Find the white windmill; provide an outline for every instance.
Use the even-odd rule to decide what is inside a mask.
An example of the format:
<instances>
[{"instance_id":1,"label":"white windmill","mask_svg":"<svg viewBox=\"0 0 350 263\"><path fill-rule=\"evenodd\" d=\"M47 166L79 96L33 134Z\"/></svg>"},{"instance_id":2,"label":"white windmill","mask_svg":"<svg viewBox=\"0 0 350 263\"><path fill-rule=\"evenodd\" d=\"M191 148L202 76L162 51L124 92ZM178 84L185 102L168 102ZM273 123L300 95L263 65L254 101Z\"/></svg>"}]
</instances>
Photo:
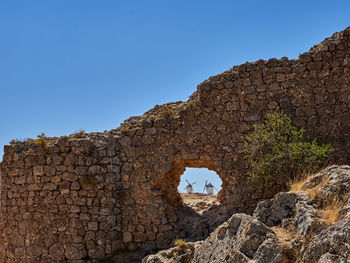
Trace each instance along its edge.
<instances>
[{"instance_id":1,"label":"white windmill","mask_svg":"<svg viewBox=\"0 0 350 263\"><path fill-rule=\"evenodd\" d=\"M193 191L193 187L191 186L197 183L195 182L192 183L192 184L186 179L187 184L189 184L183 189L186 189L187 194L191 194Z\"/></svg>"},{"instance_id":2,"label":"white windmill","mask_svg":"<svg viewBox=\"0 0 350 263\"><path fill-rule=\"evenodd\" d=\"M205 184L203 191L206 190L206 191L208 195L212 195L214 191L214 187L217 191L219 190L210 183L206 183L209 181L206 181Z\"/></svg>"}]
</instances>

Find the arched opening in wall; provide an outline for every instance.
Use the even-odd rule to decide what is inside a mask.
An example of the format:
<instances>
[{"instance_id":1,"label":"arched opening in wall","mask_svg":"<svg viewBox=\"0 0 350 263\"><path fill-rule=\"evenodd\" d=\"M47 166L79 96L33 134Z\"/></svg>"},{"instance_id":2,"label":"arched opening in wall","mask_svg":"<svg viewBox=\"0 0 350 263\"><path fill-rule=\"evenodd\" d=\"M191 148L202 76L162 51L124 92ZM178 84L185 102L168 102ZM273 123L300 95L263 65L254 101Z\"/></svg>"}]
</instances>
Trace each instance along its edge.
<instances>
[{"instance_id":1,"label":"arched opening in wall","mask_svg":"<svg viewBox=\"0 0 350 263\"><path fill-rule=\"evenodd\" d=\"M204 168L210 172L214 172L211 176L205 177L197 184L203 183L200 187L204 188L206 179L208 184L211 182L212 186L214 181L212 179L216 177L215 186L218 190L213 189L213 194L216 194L216 198L220 204L220 207L225 201L225 194L230 186L230 178L222 174L220 170L216 167L217 162L213 160L209 159L200 158L193 160L184 159L172 162L165 163L160 166L161 170L163 170L163 176L159 177L155 182L154 189L159 190L162 198L167 204L167 209L173 209L177 211L182 210L182 208L188 208L190 207L184 204L181 194L182 190L185 186L182 187L182 185L179 187L182 176L188 168ZM196 212L193 209L189 209L194 212ZM187 179L190 183L192 181ZM204 192L198 190L198 192Z\"/></svg>"},{"instance_id":2,"label":"arched opening in wall","mask_svg":"<svg viewBox=\"0 0 350 263\"><path fill-rule=\"evenodd\" d=\"M206 158L201 158L197 159L182 159L172 162L162 163L159 170L163 171L163 176L159 177L155 182L155 189L164 202L164 213L172 220L176 220L176 231L178 231L178 237L191 241L201 240L208 236L216 227L226 221L232 213L225 205L225 198L232 185L232 178L227 176L220 168L220 163L215 160ZM198 195L202 197L192 205L189 204L188 200L184 199L181 193L185 192L188 189L184 189L187 185L186 179L193 186L192 193L198 192ZM206 181L218 189L213 188L213 195L210 195L206 192L205 183ZM200 199L207 196L212 198L208 203ZM193 171L199 174L197 177L190 176Z\"/></svg>"},{"instance_id":3,"label":"arched opening in wall","mask_svg":"<svg viewBox=\"0 0 350 263\"><path fill-rule=\"evenodd\" d=\"M178 190L181 196L184 205L191 207L194 210L199 213L202 213L214 205L217 205L221 202L217 199L217 195L221 189L222 181L218 175L215 171L204 168L198 168L186 167L185 172L181 175Z\"/></svg>"}]
</instances>

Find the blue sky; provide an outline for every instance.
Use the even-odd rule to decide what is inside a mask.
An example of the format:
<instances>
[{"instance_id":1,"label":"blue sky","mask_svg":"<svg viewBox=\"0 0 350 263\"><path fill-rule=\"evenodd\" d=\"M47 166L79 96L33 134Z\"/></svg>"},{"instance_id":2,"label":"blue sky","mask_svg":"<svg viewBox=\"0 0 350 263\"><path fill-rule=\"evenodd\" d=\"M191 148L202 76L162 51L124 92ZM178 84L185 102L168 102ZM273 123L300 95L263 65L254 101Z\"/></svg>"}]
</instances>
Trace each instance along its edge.
<instances>
[{"instance_id":1,"label":"blue sky","mask_svg":"<svg viewBox=\"0 0 350 263\"><path fill-rule=\"evenodd\" d=\"M186 193L186 189L185 189L188 184L186 180L192 185L193 191L195 193L201 193L206 192L204 188L205 184L206 181L214 186L214 194L217 194L221 187L222 182L218 175L214 171L206 169L207 168L186 168L186 169L185 173L181 176L181 180L179 185L178 187L178 191L182 193Z\"/></svg>"},{"instance_id":2,"label":"blue sky","mask_svg":"<svg viewBox=\"0 0 350 263\"><path fill-rule=\"evenodd\" d=\"M295 58L336 31L340 31L350 25L350 1L230 1L226 0L216 1L197 0L155 1L81 0L39 1L0 0L0 148L0 160L3 152L3 146L13 139L33 137L42 132L50 136L60 136L82 129L88 131L102 131L114 128L129 116L141 114L157 104L180 100L186 100L200 82L233 66L245 62L284 56Z\"/></svg>"}]
</instances>

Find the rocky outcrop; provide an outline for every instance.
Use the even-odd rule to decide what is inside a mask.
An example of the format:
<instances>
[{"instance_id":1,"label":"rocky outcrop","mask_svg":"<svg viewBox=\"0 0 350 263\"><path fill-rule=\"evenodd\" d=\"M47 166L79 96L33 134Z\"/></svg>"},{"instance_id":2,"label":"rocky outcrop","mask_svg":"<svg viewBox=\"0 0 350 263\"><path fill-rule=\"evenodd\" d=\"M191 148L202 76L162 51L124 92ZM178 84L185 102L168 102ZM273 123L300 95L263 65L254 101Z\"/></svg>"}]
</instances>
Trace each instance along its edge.
<instances>
[{"instance_id":1,"label":"rocky outcrop","mask_svg":"<svg viewBox=\"0 0 350 263\"><path fill-rule=\"evenodd\" d=\"M309 263L314 262L315 259L323 257L321 261L326 259L330 257L329 254L338 259L348 259L344 262L350 262L350 214L343 218L343 219L329 227L324 230L312 239L310 243L304 249L301 262Z\"/></svg>"},{"instance_id":2,"label":"rocky outcrop","mask_svg":"<svg viewBox=\"0 0 350 263\"><path fill-rule=\"evenodd\" d=\"M300 186L295 193L287 192L276 194L273 199L263 201L258 204L252 216L244 214L234 214L230 219L220 226L205 240L191 244L187 250L182 250L181 259L172 251L180 248L173 248L144 258L142 263L185 262L202 263L237 262L242 263L293 262L308 263L317 262L321 263L332 262L350 262L350 214L348 209L350 202L350 166L332 166L308 178ZM337 216L333 219L328 217L323 214L328 209Z\"/></svg>"},{"instance_id":3,"label":"rocky outcrop","mask_svg":"<svg viewBox=\"0 0 350 263\"><path fill-rule=\"evenodd\" d=\"M268 227L253 217L245 214L235 214L226 222L219 227L203 242L199 241L191 245L189 250L186 250L180 257L175 257L173 252L175 248L161 252L156 255L149 256L143 260L144 263L187 262L199 263L204 262L220 263L223 262L249 262L252 260L257 263L274 262L282 262L282 249L277 243L277 239L275 234L272 229ZM181 261L182 258L186 258L188 261Z\"/></svg>"},{"instance_id":4,"label":"rocky outcrop","mask_svg":"<svg viewBox=\"0 0 350 263\"><path fill-rule=\"evenodd\" d=\"M280 262L280 257L281 249L274 243L275 236L274 232L264 224L249 215L241 214L235 214L225 223L216 230L213 233L195 252L192 262L203 262L207 259L207 262L220 262L231 261L235 258L240 258L244 261L254 260L257 262Z\"/></svg>"}]
</instances>

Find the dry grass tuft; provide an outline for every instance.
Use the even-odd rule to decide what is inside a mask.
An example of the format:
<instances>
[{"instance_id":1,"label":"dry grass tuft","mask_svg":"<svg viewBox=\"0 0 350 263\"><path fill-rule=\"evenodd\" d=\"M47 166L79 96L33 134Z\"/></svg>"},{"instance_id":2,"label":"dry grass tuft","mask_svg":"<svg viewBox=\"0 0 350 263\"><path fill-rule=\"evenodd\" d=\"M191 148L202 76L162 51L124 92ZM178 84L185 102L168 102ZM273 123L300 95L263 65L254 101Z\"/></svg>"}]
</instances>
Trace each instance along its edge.
<instances>
[{"instance_id":1,"label":"dry grass tuft","mask_svg":"<svg viewBox=\"0 0 350 263\"><path fill-rule=\"evenodd\" d=\"M304 193L308 195L317 205L320 219L319 221L330 225L340 219L339 214L340 209L345 205L346 198L341 196L337 196L336 194L332 194L324 195L322 192L322 188L328 184L329 184L329 178L326 176L324 176L320 179L322 180L312 187L307 187L305 184L309 181L311 182L314 175L304 176L303 179L300 179L295 181L290 184L290 192L295 193Z\"/></svg>"},{"instance_id":2,"label":"dry grass tuft","mask_svg":"<svg viewBox=\"0 0 350 263\"><path fill-rule=\"evenodd\" d=\"M79 129L79 130L70 135L69 137L78 138L82 138L84 137L86 133L85 134L85 130L81 129Z\"/></svg>"},{"instance_id":3,"label":"dry grass tuft","mask_svg":"<svg viewBox=\"0 0 350 263\"><path fill-rule=\"evenodd\" d=\"M328 197L323 196L321 191L322 189L322 187L326 186L329 182L329 178L325 176L323 178L322 176L322 181L318 184L313 187L309 188L308 188L304 191L311 199L320 202L318 203L322 203L325 201L328 203L332 203L328 201L330 200L323 200Z\"/></svg>"},{"instance_id":4,"label":"dry grass tuft","mask_svg":"<svg viewBox=\"0 0 350 263\"><path fill-rule=\"evenodd\" d=\"M340 209L344 206L344 202L337 198L335 198L328 203L324 208L319 211L320 221L325 223L329 225L333 224L335 222L340 219L339 217L339 213Z\"/></svg>"},{"instance_id":5,"label":"dry grass tuft","mask_svg":"<svg viewBox=\"0 0 350 263\"><path fill-rule=\"evenodd\" d=\"M321 192L320 188L316 187L308 189L305 191L304 192L313 200L319 200L321 197Z\"/></svg>"},{"instance_id":6,"label":"dry grass tuft","mask_svg":"<svg viewBox=\"0 0 350 263\"><path fill-rule=\"evenodd\" d=\"M329 183L329 181L328 177L324 176L322 178L321 182L320 182L313 187L309 188L305 185L308 182L312 180L312 178L316 175L313 174L309 175L304 175L293 181L289 183L290 192L293 193L306 193L312 200L316 200L321 198L321 188L327 184Z\"/></svg>"},{"instance_id":7,"label":"dry grass tuft","mask_svg":"<svg viewBox=\"0 0 350 263\"><path fill-rule=\"evenodd\" d=\"M291 193L296 193L303 192L305 190L304 187L305 183L313 177L313 175L308 175L310 176L304 175L288 183L288 187L289 187Z\"/></svg>"},{"instance_id":8,"label":"dry grass tuft","mask_svg":"<svg viewBox=\"0 0 350 263\"><path fill-rule=\"evenodd\" d=\"M303 238L301 234L296 233L295 228L291 229L286 229L282 227L274 226L276 227L272 227L272 229L276 235L277 240L278 244L282 250L282 254L283 262L289 263L290 262L298 262L295 260L299 258L299 249L295 247L291 246L292 242L299 240Z\"/></svg>"},{"instance_id":9,"label":"dry grass tuft","mask_svg":"<svg viewBox=\"0 0 350 263\"><path fill-rule=\"evenodd\" d=\"M163 105L159 110L159 116L163 118L167 117L171 117L171 116L175 117L179 115L179 111L176 109L170 107L166 105Z\"/></svg>"},{"instance_id":10,"label":"dry grass tuft","mask_svg":"<svg viewBox=\"0 0 350 263\"><path fill-rule=\"evenodd\" d=\"M302 238L302 236L294 231L290 231L282 227L274 226L272 229L276 235L276 236L281 247L289 247L291 242L291 240L296 239Z\"/></svg>"}]
</instances>

